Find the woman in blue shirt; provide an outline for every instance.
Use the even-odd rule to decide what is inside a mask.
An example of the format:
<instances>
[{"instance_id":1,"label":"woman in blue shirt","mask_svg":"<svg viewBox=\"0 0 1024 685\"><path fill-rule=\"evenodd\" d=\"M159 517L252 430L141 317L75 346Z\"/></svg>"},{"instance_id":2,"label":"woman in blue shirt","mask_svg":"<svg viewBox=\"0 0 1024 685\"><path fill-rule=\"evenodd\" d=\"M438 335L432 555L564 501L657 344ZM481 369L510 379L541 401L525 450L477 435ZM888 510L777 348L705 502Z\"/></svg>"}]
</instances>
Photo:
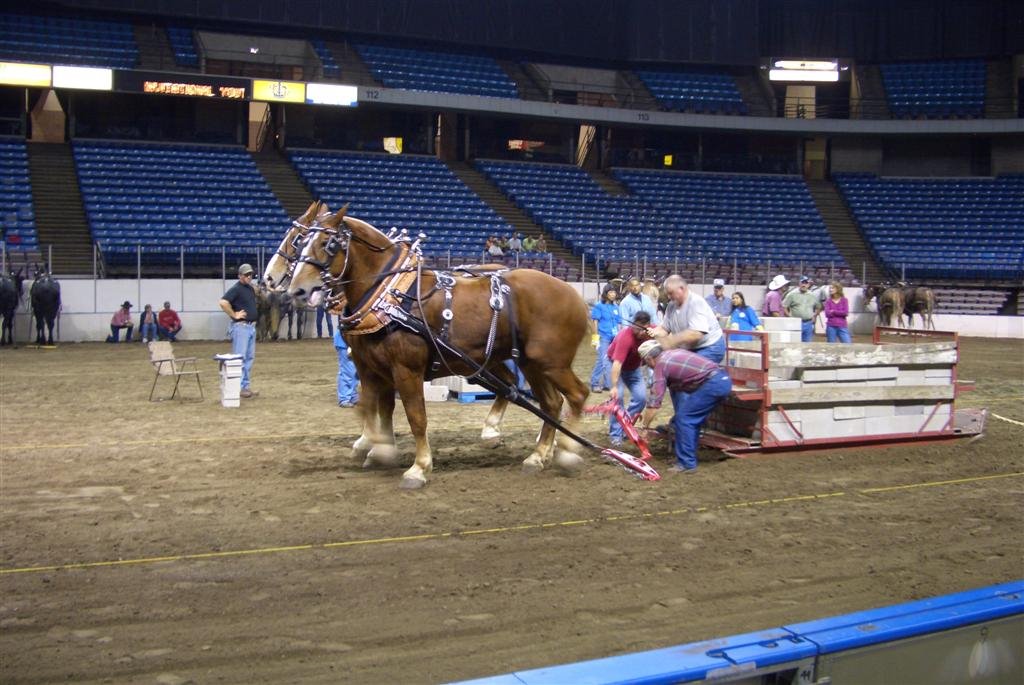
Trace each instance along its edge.
<instances>
[{"instance_id":1,"label":"woman in blue shirt","mask_svg":"<svg viewBox=\"0 0 1024 685\"><path fill-rule=\"evenodd\" d=\"M729 323L729 328L735 330L748 331L764 329L754 309L746 305L744 296L740 292L736 292L732 296L731 300L732 306ZM732 341L750 341L754 336L739 335L733 335L728 338Z\"/></svg>"},{"instance_id":2,"label":"woman in blue shirt","mask_svg":"<svg viewBox=\"0 0 1024 685\"><path fill-rule=\"evenodd\" d=\"M591 318L594 322L594 327L596 331L593 336L593 343L597 350L597 356L590 380L591 392L597 392L608 391L611 386L611 363L607 356L608 347L618 331L620 318L619 308L617 303L618 297L617 291L609 288L604 294L600 302L594 304L591 311Z\"/></svg>"}]
</instances>

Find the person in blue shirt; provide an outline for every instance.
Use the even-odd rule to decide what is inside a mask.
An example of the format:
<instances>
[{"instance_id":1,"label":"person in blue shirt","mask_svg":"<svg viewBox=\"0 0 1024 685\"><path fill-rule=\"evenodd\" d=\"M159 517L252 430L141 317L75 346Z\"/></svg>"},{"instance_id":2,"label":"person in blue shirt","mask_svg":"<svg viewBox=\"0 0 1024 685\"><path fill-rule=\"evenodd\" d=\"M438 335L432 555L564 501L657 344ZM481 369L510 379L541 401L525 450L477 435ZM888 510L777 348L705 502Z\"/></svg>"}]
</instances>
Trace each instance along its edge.
<instances>
[{"instance_id":1,"label":"person in blue shirt","mask_svg":"<svg viewBox=\"0 0 1024 685\"><path fill-rule=\"evenodd\" d=\"M732 295L731 302L732 307L729 322L729 328L735 330L747 331L756 330L763 330L763 326L753 308L746 305L744 296L741 292L736 292ZM753 339L753 336L741 335L730 335L730 341L749 341Z\"/></svg>"},{"instance_id":2,"label":"person in blue shirt","mask_svg":"<svg viewBox=\"0 0 1024 685\"><path fill-rule=\"evenodd\" d=\"M717 278L713 280L713 293L709 295L705 298L715 315L721 317L728 317L731 313L731 305L730 300L724 295L725 283L724 279Z\"/></svg>"},{"instance_id":3,"label":"person in blue shirt","mask_svg":"<svg viewBox=\"0 0 1024 685\"><path fill-rule=\"evenodd\" d=\"M597 350L597 356L590 380L591 392L597 392L608 391L611 387L611 364L607 356L607 348L619 330L620 315L617 290L609 289L604 294L600 302L594 304L591 311L591 318L594 323L593 343Z\"/></svg>"},{"instance_id":4,"label":"person in blue shirt","mask_svg":"<svg viewBox=\"0 0 1024 685\"><path fill-rule=\"evenodd\" d=\"M652 325L658 325L661 320L656 303L642 292L643 285L638 278L631 278L627 283L624 294L619 303L620 311L623 320L629 322L633 321L637 312L644 311L650 314Z\"/></svg>"},{"instance_id":5,"label":"person in blue shirt","mask_svg":"<svg viewBox=\"0 0 1024 685\"><path fill-rule=\"evenodd\" d=\"M339 407L350 408L357 404L359 399L357 389L358 376L354 363L349 355L349 349L342 332L340 320L333 333L333 340L338 356L337 397Z\"/></svg>"}]
</instances>

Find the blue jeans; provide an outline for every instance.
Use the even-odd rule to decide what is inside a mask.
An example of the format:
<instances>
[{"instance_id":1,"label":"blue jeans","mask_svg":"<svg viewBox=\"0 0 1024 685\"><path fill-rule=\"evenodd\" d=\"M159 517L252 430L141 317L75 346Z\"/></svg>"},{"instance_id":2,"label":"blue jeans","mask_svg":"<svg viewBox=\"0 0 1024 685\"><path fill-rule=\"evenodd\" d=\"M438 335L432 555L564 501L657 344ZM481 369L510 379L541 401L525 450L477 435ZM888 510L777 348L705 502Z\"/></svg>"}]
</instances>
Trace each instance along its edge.
<instances>
[{"instance_id":1,"label":"blue jeans","mask_svg":"<svg viewBox=\"0 0 1024 685\"><path fill-rule=\"evenodd\" d=\"M723 370L714 374L692 393L672 393L672 399L676 414L673 418L674 438L674 450L678 466L687 469L697 468L697 451L701 427L717 404L729 396L732 389L732 381L727 372Z\"/></svg>"},{"instance_id":2,"label":"blue jeans","mask_svg":"<svg viewBox=\"0 0 1024 685\"><path fill-rule=\"evenodd\" d=\"M847 343L847 344L852 342L848 327L828 326L826 328L826 334L827 342L832 343L836 342Z\"/></svg>"},{"instance_id":3,"label":"blue jeans","mask_svg":"<svg viewBox=\"0 0 1024 685\"><path fill-rule=\"evenodd\" d=\"M243 357L241 388L246 389L250 387L250 377L255 355L256 325L235 322L230 325L229 332L232 344L232 353Z\"/></svg>"},{"instance_id":4,"label":"blue jeans","mask_svg":"<svg viewBox=\"0 0 1024 685\"><path fill-rule=\"evenodd\" d=\"M692 350L695 354L720 364L724 359L726 348L724 335L718 341L705 347ZM684 400L688 393L679 392L677 393L673 392L673 403L676 403L675 395L681 395Z\"/></svg>"},{"instance_id":5,"label":"blue jeans","mask_svg":"<svg viewBox=\"0 0 1024 685\"><path fill-rule=\"evenodd\" d=\"M611 387L611 363L607 356L607 351L612 339L601 336L599 340L599 345L596 352L597 356L590 380L590 385L591 389L603 389Z\"/></svg>"},{"instance_id":6,"label":"blue jeans","mask_svg":"<svg viewBox=\"0 0 1024 685\"><path fill-rule=\"evenodd\" d=\"M358 395L356 391L358 376L354 363L348 355L348 348L335 347L338 357L337 397L338 403L354 403L358 402Z\"/></svg>"},{"instance_id":7,"label":"blue jeans","mask_svg":"<svg viewBox=\"0 0 1024 685\"><path fill-rule=\"evenodd\" d=\"M807 321L802 321L801 326L801 342L812 342L814 335L814 319Z\"/></svg>"},{"instance_id":8,"label":"blue jeans","mask_svg":"<svg viewBox=\"0 0 1024 685\"><path fill-rule=\"evenodd\" d=\"M322 305L316 308L316 330L318 338L322 336L322 325L325 318L326 318L327 327L329 336L333 336L333 327L332 318L330 315L329 316Z\"/></svg>"},{"instance_id":9,"label":"blue jeans","mask_svg":"<svg viewBox=\"0 0 1024 685\"><path fill-rule=\"evenodd\" d=\"M160 335L166 338L171 341L176 341L176 335L180 332L180 328L178 331L172 332L168 329L158 325L157 328Z\"/></svg>"},{"instance_id":10,"label":"blue jeans","mask_svg":"<svg viewBox=\"0 0 1024 685\"><path fill-rule=\"evenodd\" d=\"M516 376L516 389L522 392L528 392L530 389L524 375L516 363L513 359L508 359L502 363Z\"/></svg>"},{"instance_id":11,"label":"blue jeans","mask_svg":"<svg viewBox=\"0 0 1024 685\"><path fill-rule=\"evenodd\" d=\"M107 338L107 342L118 343L120 339L120 331L122 328L126 329L125 341L127 342L131 340L132 334L134 327L130 325L128 326L116 326L112 324L110 325L111 331L111 335Z\"/></svg>"},{"instance_id":12,"label":"blue jeans","mask_svg":"<svg viewBox=\"0 0 1024 685\"><path fill-rule=\"evenodd\" d=\"M643 366L636 369L627 371L622 369L618 388L620 405L624 406L625 390L628 389L630 394L630 401L626 410L628 416L633 416L645 407L647 386L642 371ZM614 439L623 439L623 428L617 418L613 414L610 418L609 427L609 436Z\"/></svg>"},{"instance_id":13,"label":"blue jeans","mask_svg":"<svg viewBox=\"0 0 1024 685\"><path fill-rule=\"evenodd\" d=\"M140 335L142 339L152 340L156 340L157 336L157 324L153 323L143 323L141 326Z\"/></svg>"}]
</instances>

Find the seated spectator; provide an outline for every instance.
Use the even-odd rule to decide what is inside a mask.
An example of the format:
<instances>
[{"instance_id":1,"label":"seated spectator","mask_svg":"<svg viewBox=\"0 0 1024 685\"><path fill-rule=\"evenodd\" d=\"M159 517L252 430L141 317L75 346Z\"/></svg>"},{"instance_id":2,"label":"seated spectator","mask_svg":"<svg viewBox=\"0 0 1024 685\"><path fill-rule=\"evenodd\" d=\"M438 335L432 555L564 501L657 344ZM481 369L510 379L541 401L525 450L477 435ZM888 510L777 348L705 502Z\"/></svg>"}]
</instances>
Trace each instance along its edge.
<instances>
[{"instance_id":1,"label":"seated spectator","mask_svg":"<svg viewBox=\"0 0 1024 685\"><path fill-rule=\"evenodd\" d=\"M522 244L524 252L532 252L535 250L537 243L537 239L530 236L528 236L522 240Z\"/></svg>"},{"instance_id":2,"label":"seated spectator","mask_svg":"<svg viewBox=\"0 0 1024 685\"><path fill-rule=\"evenodd\" d=\"M487 248L487 252L489 256L496 257L501 257L505 255L497 240L493 238L488 241Z\"/></svg>"},{"instance_id":3,"label":"seated spectator","mask_svg":"<svg viewBox=\"0 0 1024 685\"><path fill-rule=\"evenodd\" d=\"M169 301L164 301L163 308L158 315L158 332L160 336L174 342L183 325L176 311L171 308Z\"/></svg>"},{"instance_id":4,"label":"seated spectator","mask_svg":"<svg viewBox=\"0 0 1024 685\"><path fill-rule=\"evenodd\" d=\"M111 343L118 343L120 340L120 333L121 329L126 329L126 342L131 340L134 324L131 318L130 311L132 304L126 300L112 317L110 325L111 330L111 334L107 337L106 342Z\"/></svg>"},{"instance_id":5,"label":"seated spectator","mask_svg":"<svg viewBox=\"0 0 1024 685\"><path fill-rule=\"evenodd\" d=\"M158 319L150 304L145 304L143 312L140 317L140 330L141 342L147 343L151 340L157 340L158 323Z\"/></svg>"},{"instance_id":6,"label":"seated spectator","mask_svg":"<svg viewBox=\"0 0 1024 685\"><path fill-rule=\"evenodd\" d=\"M548 252L548 248L545 236L542 233L537 240L536 245L536 251L542 253Z\"/></svg>"},{"instance_id":7,"label":"seated spectator","mask_svg":"<svg viewBox=\"0 0 1024 685\"><path fill-rule=\"evenodd\" d=\"M523 243L520 234L516 231L508 241L508 247L511 251L518 252L523 250Z\"/></svg>"}]
</instances>

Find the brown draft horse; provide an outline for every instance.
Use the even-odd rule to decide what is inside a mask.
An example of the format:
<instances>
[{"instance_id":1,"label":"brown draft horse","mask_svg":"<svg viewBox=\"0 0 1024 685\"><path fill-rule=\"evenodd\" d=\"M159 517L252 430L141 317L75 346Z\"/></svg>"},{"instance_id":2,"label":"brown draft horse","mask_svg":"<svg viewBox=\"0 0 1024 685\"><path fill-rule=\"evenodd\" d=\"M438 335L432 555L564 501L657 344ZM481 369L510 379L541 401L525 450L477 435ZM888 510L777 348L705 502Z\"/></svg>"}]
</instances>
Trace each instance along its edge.
<instances>
[{"instance_id":1,"label":"brown draft horse","mask_svg":"<svg viewBox=\"0 0 1024 685\"><path fill-rule=\"evenodd\" d=\"M903 327L902 317L905 305L903 291L899 288L895 288L884 285L865 285L863 291L865 308L873 299L877 300L877 313L878 319L882 326L890 326L894 316L896 327Z\"/></svg>"},{"instance_id":2,"label":"brown draft horse","mask_svg":"<svg viewBox=\"0 0 1024 685\"><path fill-rule=\"evenodd\" d=\"M364 338L351 351L361 378L365 406L377 407L377 422L364 421L364 433L354 446L358 454L372 445L366 456L393 460L396 453L391 425L395 389L400 394L416 445L415 463L403 473L402 488L421 488L432 469L432 456L426 432L427 421L422 382L432 377L455 374L469 376L477 369L460 359L444 356L437 372L431 363L438 350L429 340L401 327L386 327L360 335L363 322L381 322L375 303L388 294L392 277L408 272L410 262L399 258L408 245L390 238L369 224L339 212L319 222L311 231L287 291L295 298L306 299L325 284L346 297L349 338ZM502 274L510 291L496 322L491 354L487 357L492 318L492 279L456 277L452 293L449 343L489 370L498 371L510 357L513 343L508 311L511 300L516 315L519 364L541 406L549 416L559 417L564 398L569 404L569 428L580 419L589 389L571 370L575 354L588 329L588 309L573 287L541 272L522 268ZM523 461L524 472L541 471L551 460L568 472L582 466L575 441L560 435L556 449L555 429L544 423L534 452ZM436 333L442 329L445 298L435 271L423 268L408 292L418 296L409 313L420 318Z\"/></svg>"},{"instance_id":3,"label":"brown draft horse","mask_svg":"<svg viewBox=\"0 0 1024 685\"><path fill-rule=\"evenodd\" d=\"M936 299L932 289L925 287L918 287L908 286L902 288L904 303L904 313L909 327L913 327L913 316L917 313L921 318L922 328L935 330L933 316L936 305Z\"/></svg>"},{"instance_id":4,"label":"brown draft horse","mask_svg":"<svg viewBox=\"0 0 1024 685\"><path fill-rule=\"evenodd\" d=\"M262 286L267 288L270 295L283 294L291 279L293 271L310 231L316 221L331 215L328 205L321 201L314 201L301 216L294 220L265 269ZM491 405L480 438L495 446L501 438L500 425L509 401L504 396L497 396ZM357 457L366 459L365 466L370 466L378 456L379 451L370 456L371 445L365 436L353 446ZM377 422L377 408L368 406L364 401L362 408L363 421ZM503 368L494 370L497 375L507 382L515 382L514 377ZM361 344L364 336L348 336L348 347L355 349ZM482 270L498 270L507 268L502 264L485 264L472 268ZM329 315L341 313L345 301L342 296ZM363 436L369 435L371 431L364 429ZM348 205L338 212L344 215ZM261 328L263 324L263 317L261 313ZM359 356L353 351L353 357Z\"/></svg>"}]
</instances>

